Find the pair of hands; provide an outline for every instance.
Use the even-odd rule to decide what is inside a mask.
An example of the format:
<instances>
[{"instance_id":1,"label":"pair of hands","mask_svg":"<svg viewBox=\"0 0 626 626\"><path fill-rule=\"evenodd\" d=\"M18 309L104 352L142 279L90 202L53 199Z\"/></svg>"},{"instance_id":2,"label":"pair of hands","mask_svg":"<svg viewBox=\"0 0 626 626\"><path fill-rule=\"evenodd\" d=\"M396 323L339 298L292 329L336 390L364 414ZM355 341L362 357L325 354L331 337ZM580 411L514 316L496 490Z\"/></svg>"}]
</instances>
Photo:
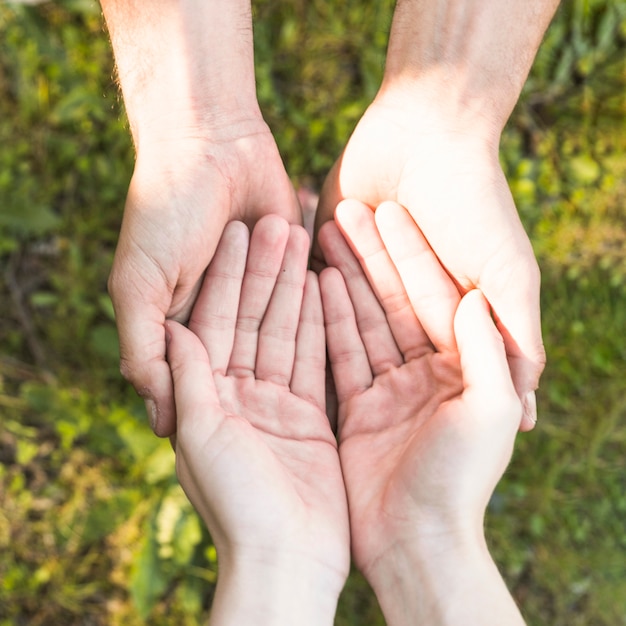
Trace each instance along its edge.
<instances>
[{"instance_id":1,"label":"pair of hands","mask_svg":"<svg viewBox=\"0 0 626 626\"><path fill-rule=\"evenodd\" d=\"M532 249L521 225L497 158L497 137L468 127L461 129L417 111L407 98L381 96L369 107L324 186L318 212L318 229L343 198L355 198L374 208L387 199L405 206L462 294L477 286L489 301L504 339L515 386L525 405L521 429L531 429L536 416L532 394L544 365L539 316L539 275ZM154 431L163 437L174 433L176 420L169 369L165 360L165 319L187 321L204 274L227 221L242 220L251 226L264 214L277 211L291 223L300 223L300 209L271 134L257 112L247 124L222 125L217 138L169 139L161 143L141 143L110 281L120 340L122 372L146 400ZM421 320L432 320L432 333L448 347L454 344L452 321L456 302L438 298L430 281L424 280L415 306ZM315 256L323 261L322 249L316 245Z\"/></svg>"},{"instance_id":2,"label":"pair of hands","mask_svg":"<svg viewBox=\"0 0 626 626\"><path fill-rule=\"evenodd\" d=\"M308 238L304 230L273 214L259 219L248 242L248 229L238 221L227 224L186 328L172 321L165 323L177 414L175 445L180 483L210 529L220 557L220 577L212 615L213 623L246 623L261 611L270 623L332 623L336 602L348 574L350 553L376 592L389 623L406 623L396 615L401 584L391 593L386 586L398 573L398 554L413 556L412 575L404 584L413 585L417 570L432 575L432 553L472 556L467 573L489 559L481 541L483 515L491 493L509 461L522 410L510 376L503 344L483 296L476 289L461 297L405 210L390 201L374 212L354 200L338 207L336 219L321 228L318 242L330 266L318 276L307 270ZM437 336L439 325L431 318L419 319L414 304L422 298L424 276L435 293L445 294L446 306L455 312L452 342ZM325 345L328 349L338 400L337 439L325 411ZM419 264L406 263L413 256Z\"/></svg>"}]
</instances>

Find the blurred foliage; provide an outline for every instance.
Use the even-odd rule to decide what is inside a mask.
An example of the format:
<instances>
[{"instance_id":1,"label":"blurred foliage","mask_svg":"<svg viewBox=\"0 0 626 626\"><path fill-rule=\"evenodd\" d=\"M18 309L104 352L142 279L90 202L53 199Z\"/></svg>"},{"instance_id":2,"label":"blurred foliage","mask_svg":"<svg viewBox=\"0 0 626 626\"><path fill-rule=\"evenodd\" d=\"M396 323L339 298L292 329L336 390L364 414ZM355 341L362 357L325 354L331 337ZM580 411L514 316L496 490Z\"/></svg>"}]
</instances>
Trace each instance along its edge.
<instances>
[{"instance_id":1,"label":"blurred foliage","mask_svg":"<svg viewBox=\"0 0 626 626\"><path fill-rule=\"evenodd\" d=\"M34 5L0 3L0 555L0 624L200 624L207 615L217 571L215 549L174 479L170 445L154 438L146 425L142 406L119 378L114 320L105 288L134 155L114 79L111 53L98 5L89 0ZM544 332L549 361L539 394L541 422L533 434L519 437L515 459L491 503L488 529L495 556L530 625L626 624L626 401L623 379L626 361L626 1L572 0L563 4L549 30L522 97L502 139L502 162L543 270ZM294 181L318 186L377 90L381 78L393 1L256 0L255 34L259 99ZM342 626L383 624L377 604L365 582L355 572L342 595L336 623Z\"/></svg>"}]
</instances>

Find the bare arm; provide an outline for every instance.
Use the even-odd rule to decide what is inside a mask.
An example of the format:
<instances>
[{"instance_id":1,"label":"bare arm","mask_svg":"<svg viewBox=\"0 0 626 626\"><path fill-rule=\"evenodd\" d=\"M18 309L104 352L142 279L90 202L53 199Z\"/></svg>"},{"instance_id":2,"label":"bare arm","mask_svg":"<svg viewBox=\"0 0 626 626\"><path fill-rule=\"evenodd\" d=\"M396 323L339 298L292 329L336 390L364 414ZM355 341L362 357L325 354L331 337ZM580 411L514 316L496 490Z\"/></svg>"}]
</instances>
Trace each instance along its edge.
<instances>
[{"instance_id":1,"label":"bare arm","mask_svg":"<svg viewBox=\"0 0 626 626\"><path fill-rule=\"evenodd\" d=\"M406 208L443 267L453 277L461 295L472 288L480 288L494 310L504 340L515 387L525 407L521 428L529 431L537 420L534 393L546 360L541 335L539 296L540 274L531 245L521 223L499 161L499 136L516 102L546 28L558 4L555 0L399 0L393 18L385 72L380 90L356 128L325 182L316 219L317 229L330 218L341 199L357 199L373 209L390 199ZM419 315L435 319L430 339L454 344L452 302L424 292ZM323 260L318 247L313 253Z\"/></svg>"},{"instance_id":2,"label":"bare arm","mask_svg":"<svg viewBox=\"0 0 626 626\"><path fill-rule=\"evenodd\" d=\"M374 214L367 207L348 200L337 209L335 222L327 223L320 232L320 243L332 266L319 275L327 329L327 345L339 403L338 419L339 451L349 504L353 560L374 590L389 626L431 625L444 626L466 625L523 626L523 619L486 547L482 522L490 498L509 461L522 411L513 386L501 339L491 319L488 306L478 289L466 294L456 308L454 323L456 347L430 344L427 327L412 306L427 274L441 296L455 290L448 276L438 266L426 242L408 226L411 218L397 203L383 203Z\"/></svg>"},{"instance_id":3,"label":"bare arm","mask_svg":"<svg viewBox=\"0 0 626 626\"><path fill-rule=\"evenodd\" d=\"M497 132L501 131L518 99L546 29L559 3L554 0L399 0L396 7L390 37L386 67L382 90L401 88L418 104L425 99L441 108L442 114L461 115L464 120L475 122L476 117L490 123Z\"/></svg>"},{"instance_id":4,"label":"bare arm","mask_svg":"<svg viewBox=\"0 0 626 626\"><path fill-rule=\"evenodd\" d=\"M226 223L234 218L251 226L262 216L273 211L295 224L301 219L298 203L273 138L260 113L256 97L250 0L167 0L156 2L137 0L101 0L113 45L118 73L138 157L128 193L120 236L109 283L120 339L121 371L145 400L153 431L165 437L175 431L175 409L170 374L165 358L165 319L187 322L203 274L209 264Z\"/></svg>"},{"instance_id":5,"label":"bare arm","mask_svg":"<svg viewBox=\"0 0 626 626\"><path fill-rule=\"evenodd\" d=\"M259 116L255 87L250 0L171 0L157 3L132 0L102 0L102 6L112 41L118 74L135 143L139 149L141 139L181 130L197 134L225 124L230 117Z\"/></svg>"}]
</instances>

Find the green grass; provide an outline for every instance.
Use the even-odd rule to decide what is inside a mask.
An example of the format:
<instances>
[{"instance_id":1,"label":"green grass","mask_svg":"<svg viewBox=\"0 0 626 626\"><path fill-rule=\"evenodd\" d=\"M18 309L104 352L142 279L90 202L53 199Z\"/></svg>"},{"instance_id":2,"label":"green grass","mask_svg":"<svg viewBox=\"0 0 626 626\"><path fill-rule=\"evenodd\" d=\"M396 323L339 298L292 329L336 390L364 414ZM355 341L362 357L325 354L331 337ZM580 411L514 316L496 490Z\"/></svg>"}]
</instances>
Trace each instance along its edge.
<instances>
[{"instance_id":1,"label":"green grass","mask_svg":"<svg viewBox=\"0 0 626 626\"><path fill-rule=\"evenodd\" d=\"M115 329L105 287L132 167L132 150L114 80L110 50L97 5L79 1L32 6L0 5L0 626L19 624L200 624L209 607L217 567L211 542L175 483L171 449L149 432L141 405L118 375ZM522 99L503 137L502 160L543 271L543 321L548 363L538 395L540 421L534 432L519 437L514 459L490 506L487 527L493 552L530 625L626 625L626 295L626 40L625 2L577 0L564 4L547 36ZM261 0L255 4L259 97L294 181L319 185L377 87L382 71L392 0L376 3L353 0L343 3ZM375 626L384 622L365 580L352 574L339 605L337 625Z\"/></svg>"}]
</instances>

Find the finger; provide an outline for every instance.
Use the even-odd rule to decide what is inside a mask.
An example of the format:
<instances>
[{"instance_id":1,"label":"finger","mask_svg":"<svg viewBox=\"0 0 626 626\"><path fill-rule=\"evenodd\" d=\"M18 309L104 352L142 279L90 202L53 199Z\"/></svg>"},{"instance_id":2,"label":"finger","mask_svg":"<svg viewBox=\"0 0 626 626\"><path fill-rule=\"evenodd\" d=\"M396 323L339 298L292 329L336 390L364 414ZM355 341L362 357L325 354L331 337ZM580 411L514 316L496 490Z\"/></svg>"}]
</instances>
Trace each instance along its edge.
<instances>
[{"instance_id":1,"label":"finger","mask_svg":"<svg viewBox=\"0 0 626 626\"><path fill-rule=\"evenodd\" d=\"M479 290L472 290L463 297L457 311L454 322L454 327L460 356L464 385L464 397L471 397L476 404L480 414L488 418L501 419L508 416L518 424L521 418L522 408L513 384L502 337L491 319L489 307L485 298Z\"/></svg>"},{"instance_id":2,"label":"finger","mask_svg":"<svg viewBox=\"0 0 626 626\"><path fill-rule=\"evenodd\" d=\"M352 303L343 277L340 271L335 268L330 267L322 271L319 278L325 323L327 348L332 370L338 402L341 404L354 395L370 387L373 379L367 352L358 328Z\"/></svg>"},{"instance_id":3,"label":"finger","mask_svg":"<svg viewBox=\"0 0 626 626\"><path fill-rule=\"evenodd\" d=\"M200 338L207 352L214 372L226 373L233 346L240 295L247 257L249 234L247 227L241 222L230 222L225 228L217 249L205 276L202 286L190 318L189 329Z\"/></svg>"},{"instance_id":4,"label":"finger","mask_svg":"<svg viewBox=\"0 0 626 626\"><path fill-rule=\"evenodd\" d=\"M332 167L328 173L324 182L320 195L315 215L313 243L311 253L311 268L318 274L328 265L318 238L319 232L322 226L327 222L333 220L335 209L339 201L343 199L340 189L339 180L339 174L341 161L341 157Z\"/></svg>"},{"instance_id":5,"label":"finger","mask_svg":"<svg viewBox=\"0 0 626 626\"><path fill-rule=\"evenodd\" d=\"M241 292L239 310L237 318L233 348L227 372L231 375L240 376L254 376L259 331L281 267L285 248L289 235L289 224L282 218L275 215L266 215L258 221L251 235L245 272Z\"/></svg>"},{"instance_id":6,"label":"finger","mask_svg":"<svg viewBox=\"0 0 626 626\"><path fill-rule=\"evenodd\" d=\"M324 319L319 286L317 276L309 270L306 277L299 323L297 333L295 358L290 386L291 390L294 394L318 407L321 411L325 412L326 347L325 340Z\"/></svg>"},{"instance_id":7,"label":"finger","mask_svg":"<svg viewBox=\"0 0 626 626\"><path fill-rule=\"evenodd\" d=\"M526 432L535 426L537 418L535 395L534 391L545 366L545 352L542 340L540 314L540 272L529 243L525 253L518 253L517 261L512 267L511 262L494 257L490 262L481 276L480 287L492 308L498 329L503 337L514 383L524 407L524 415L519 429Z\"/></svg>"},{"instance_id":8,"label":"finger","mask_svg":"<svg viewBox=\"0 0 626 626\"><path fill-rule=\"evenodd\" d=\"M336 209L336 222L357 258L385 312L389 326L397 344L406 361L420 356L432 350L432 345L416 316L403 283L387 251L376 226L374 212L361 202L354 200L345 200Z\"/></svg>"},{"instance_id":9,"label":"finger","mask_svg":"<svg viewBox=\"0 0 626 626\"><path fill-rule=\"evenodd\" d=\"M389 327L385 314L360 265L343 236L334 222L327 222L321 229L318 235L321 248L329 265L339 269L346 284L360 334L373 372L375 376L386 371L390 368L400 366L404 361Z\"/></svg>"},{"instance_id":10,"label":"finger","mask_svg":"<svg viewBox=\"0 0 626 626\"><path fill-rule=\"evenodd\" d=\"M307 268L309 241L308 235L301 226L290 226L289 235L282 262L269 303L260 328L255 369L257 379L273 382L287 387L291 379L295 354L297 333Z\"/></svg>"},{"instance_id":11,"label":"finger","mask_svg":"<svg viewBox=\"0 0 626 626\"><path fill-rule=\"evenodd\" d=\"M167 356L173 384L177 415L177 426L176 437L178 442L190 442L206 440L215 426L215 416L222 414L215 388L213 374L207 352L201 341L194 333L177 322L169 321L166 323L167 343Z\"/></svg>"},{"instance_id":12,"label":"finger","mask_svg":"<svg viewBox=\"0 0 626 626\"><path fill-rule=\"evenodd\" d=\"M169 440L176 454L176 472L187 493L193 492L203 494L207 485L197 483L198 467L203 467L202 461L206 458L207 444L224 418L224 412L220 405L214 383L212 368L206 351L200 339L192 332L177 322L167 321L166 326L167 355L172 377L177 413L177 430ZM214 516L204 497L194 498L194 503L202 517L210 522Z\"/></svg>"},{"instance_id":13,"label":"finger","mask_svg":"<svg viewBox=\"0 0 626 626\"><path fill-rule=\"evenodd\" d=\"M413 309L423 328L437 351L457 351L453 325L454 315L461 297L457 288L442 266L410 214L397 203L385 202L378 207L375 216L377 228L404 285Z\"/></svg>"},{"instance_id":14,"label":"finger","mask_svg":"<svg viewBox=\"0 0 626 626\"><path fill-rule=\"evenodd\" d=\"M145 401L150 424L156 435L163 437L171 435L175 430L176 417L171 377L168 364L165 359L164 311L168 308L169 302L161 302L158 286L163 284L163 277L157 272L140 274L121 267L122 263L117 261L117 255L109 282L109 289L114 307L119 338L120 356L120 370L124 378L130 382L138 393ZM171 299L171 290L165 295Z\"/></svg>"}]
</instances>

